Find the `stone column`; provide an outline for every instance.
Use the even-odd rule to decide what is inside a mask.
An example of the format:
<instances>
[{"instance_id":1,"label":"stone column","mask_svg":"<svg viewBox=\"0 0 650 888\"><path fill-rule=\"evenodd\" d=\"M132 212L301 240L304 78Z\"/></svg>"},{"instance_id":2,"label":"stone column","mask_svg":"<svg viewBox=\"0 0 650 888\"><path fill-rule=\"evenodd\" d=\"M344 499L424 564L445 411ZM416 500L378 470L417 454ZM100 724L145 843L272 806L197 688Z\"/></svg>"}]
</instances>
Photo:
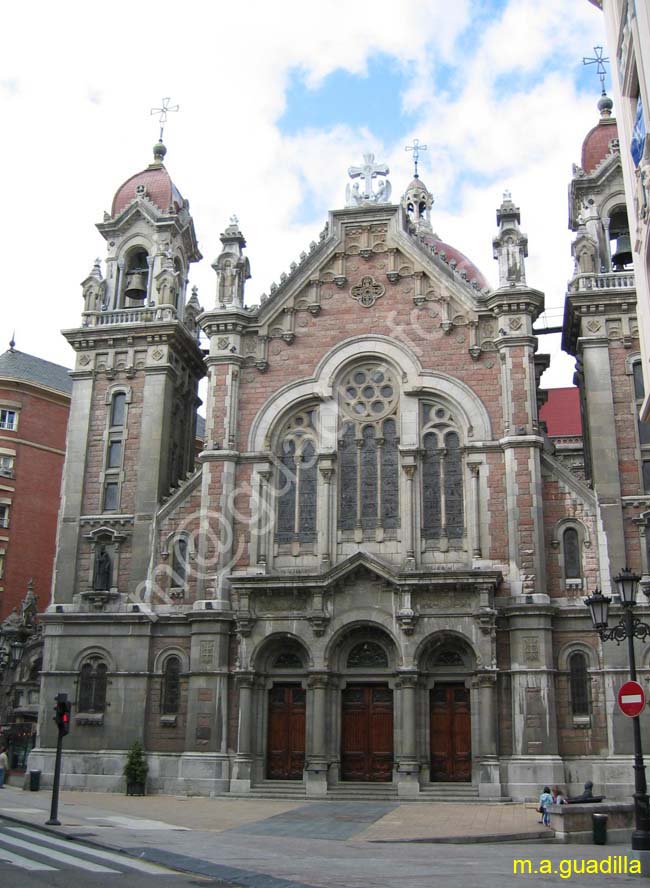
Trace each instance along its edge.
<instances>
[{"instance_id":1,"label":"stone column","mask_svg":"<svg viewBox=\"0 0 650 888\"><path fill-rule=\"evenodd\" d=\"M478 690L479 706L479 770L478 777L480 798L501 798L502 792L499 777L499 766L497 752L497 721L498 715L496 701L496 688L497 672L493 669L486 669L478 672L474 684Z\"/></svg>"},{"instance_id":2,"label":"stone column","mask_svg":"<svg viewBox=\"0 0 650 888\"><path fill-rule=\"evenodd\" d=\"M472 518L472 556L481 558L480 522L480 463L474 462L469 462L468 466L470 470L472 478L473 509Z\"/></svg>"},{"instance_id":3,"label":"stone column","mask_svg":"<svg viewBox=\"0 0 650 888\"><path fill-rule=\"evenodd\" d=\"M327 674L311 674L308 680L308 712L311 711L311 731L309 735L309 741L306 766L306 787L308 796L324 797L327 792L327 773L328 769L327 754L327 739L326 732L327 728L326 713L328 678Z\"/></svg>"},{"instance_id":4,"label":"stone column","mask_svg":"<svg viewBox=\"0 0 650 888\"><path fill-rule=\"evenodd\" d=\"M331 548L332 534L332 503L331 484L334 473L334 455L322 455L317 462L322 480L319 493L321 496L322 508L318 510L320 514L318 532L318 541L320 561L324 569L329 568L332 558Z\"/></svg>"},{"instance_id":5,"label":"stone column","mask_svg":"<svg viewBox=\"0 0 650 888\"><path fill-rule=\"evenodd\" d=\"M414 521L416 512L415 508L414 481L416 466L416 453L412 451L406 452L402 451L402 468L406 477L406 495L402 513L405 517L404 526L404 538L403 543L404 565L407 569L416 567L416 562Z\"/></svg>"},{"instance_id":6,"label":"stone column","mask_svg":"<svg viewBox=\"0 0 650 888\"><path fill-rule=\"evenodd\" d=\"M398 784L398 796L404 798L412 798L417 796L419 792L419 782L418 778L420 767L417 757L417 714L416 699L418 683L417 672L400 674L397 685L400 696L401 729L398 733L398 747L397 751L398 770L397 774Z\"/></svg>"},{"instance_id":7,"label":"stone column","mask_svg":"<svg viewBox=\"0 0 650 888\"><path fill-rule=\"evenodd\" d=\"M251 749L252 731L252 722L253 690L254 676L250 673L241 673L235 677L239 691L237 754L235 760L233 770L233 777L231 781L230 791L248 793L251 787L252 748Z\"/></svg>"}]
</instances>

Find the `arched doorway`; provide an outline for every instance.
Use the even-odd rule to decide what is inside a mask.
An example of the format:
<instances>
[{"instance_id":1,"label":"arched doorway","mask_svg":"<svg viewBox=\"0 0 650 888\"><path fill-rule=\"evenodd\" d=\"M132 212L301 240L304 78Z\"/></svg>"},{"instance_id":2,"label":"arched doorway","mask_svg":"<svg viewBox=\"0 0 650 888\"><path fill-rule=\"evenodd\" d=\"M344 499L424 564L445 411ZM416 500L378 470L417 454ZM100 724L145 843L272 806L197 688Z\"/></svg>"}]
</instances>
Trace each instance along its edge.
<instances>
[{"instance_id":1,"label":"arched doorway","mask_svg":"<svg viewBox=\"0 0 650 888\"><path fill-rule=\"evenodd\" d=\"M429 698L429 750L431 782L472 782L472 728L470 686L470 679L475 669L475 656L469 644L460 637L452 634L442 634L428 646L422 659L423 671L428 674L427 682Z\"/></svg>"},{"instance_id":2,"label":"arched doorway","mask_svg":"<svg viewBox=\"0 0 650 888\"><path fill-rule=\"evenodd\" d=\"M341 691L341 733L340 776L343 781L378 782L391 782L393 773L394 753L393 681L395 666L395 646L389 635L379 627L359 626L347 633L338 647L338 671L344 676Z\"/></svg>"},{"instance_id":3,"label":"arched doorway","mask_svg":"<svg viewBox=\"0 0 650 888\"><path fill-rule=\"evenodd\" d=\"M264 778L272 780L302 780L304 775L306 740L306 686L307 653L299 642L292 636L278 636L268 639L260 656L256 658L256 671L264 673L266 677L265 687L266 745L264 767Z\"/></svg>"}]
</instances>

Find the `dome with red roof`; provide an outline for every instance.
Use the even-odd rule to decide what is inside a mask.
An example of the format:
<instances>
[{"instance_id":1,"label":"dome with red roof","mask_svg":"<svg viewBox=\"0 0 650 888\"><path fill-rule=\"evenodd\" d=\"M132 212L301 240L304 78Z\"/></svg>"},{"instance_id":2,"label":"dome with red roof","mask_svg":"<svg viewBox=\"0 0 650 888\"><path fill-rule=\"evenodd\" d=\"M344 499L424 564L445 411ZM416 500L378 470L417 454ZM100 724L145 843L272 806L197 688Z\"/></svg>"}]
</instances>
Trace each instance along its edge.
<instances>
[{"instance_id":1,"label":"dome with red roof","mask_svg":"<svg viewBox=\"0 0 650 888\"><path fill-rule=\"evenodd\" d=\"M165 146L159 143L154 147L154 162L145 169L126 180L118 189L113 199L111 217L118 216L136 197L146 197L156 205L161 211L167 212L171 206L175 212L179 212L184 203L182 196L172 181L162 162L166 152Z\"/></svg>"},{"instance_id":2,"label":"dome with red roof","mask_svg":"<svg viewBox=\"0 0 650 888\"><path fill-rule=\"evenodd\" d=\"M616 119L611 117L612 103L608 96L602 95L598 103L598 107L601 113L601 118L596 126L591 129L583 141L581 163L582 169L588 174L592 173L611 152L610 143L613 139L618 139L618 135Z\"/></svg>"},{"instance_id":3,"label":"dome with red roof","mask_svg":"<svg viewBox=\"0 0 650 888\"><path fill-rule=\"evenodd\" d=\"M421 234L421 240L428 245L433 247L434 253L443 256L446 262L454 267L456 272L460 274L465 273L467 281L470 283L476 282L478 290L491 289L490 285L480 270L476 267L472 261L456 248L442 241L434 234L425 234Z\"/></svg>"},{"instance_id":4,"label":"dome with red roof","mask_svg":"<svg viewBox=\"0 0 650 888\"><path fill-rule=\"evenodd\" d=\"M477 267L460 251L439 239L437 235L433 233L430 222L430 212L434 202L432 194L417 173L407 188L402 198L402 204L412 222L421 242L432 248L434 253L442 257L456 272L464 277L469 284L474 284L480 290L491 289L489 284Z\"/></svg>"}]
</instances>

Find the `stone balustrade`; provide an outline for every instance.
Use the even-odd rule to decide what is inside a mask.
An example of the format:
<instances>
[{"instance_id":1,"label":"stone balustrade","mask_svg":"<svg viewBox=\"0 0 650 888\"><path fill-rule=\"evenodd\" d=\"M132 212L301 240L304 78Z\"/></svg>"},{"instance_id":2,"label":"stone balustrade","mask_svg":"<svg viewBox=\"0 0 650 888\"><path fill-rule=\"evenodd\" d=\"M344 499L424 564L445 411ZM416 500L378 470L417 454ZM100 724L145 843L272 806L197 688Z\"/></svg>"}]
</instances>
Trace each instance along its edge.
<instances>
[{"instance_id":1,"label":"stone balustrade","mask_svg":"<svg viewBox=\"0 0 650 888\"><path fill-rule=\"evenodd\" d=\"M91 311L83 313L83 326L88 327L155 322L177 320L177 311L172 305L151 307L131 307L108 311Z\"/></svg>"},{"instance_id":2,"label":"stone balustrade","mask_svg":"<svg viewBox=\"0 0 650 888\"><path fill-rule=\"evenodd\" d=\"M622 271L620 272L614 272L598 274L580 274L575 277L571 285L571 290L578 293L587 291L622 290L627 289L634 290L635 286L635 280L633 271Z\"/></svg>"}]
</instances>

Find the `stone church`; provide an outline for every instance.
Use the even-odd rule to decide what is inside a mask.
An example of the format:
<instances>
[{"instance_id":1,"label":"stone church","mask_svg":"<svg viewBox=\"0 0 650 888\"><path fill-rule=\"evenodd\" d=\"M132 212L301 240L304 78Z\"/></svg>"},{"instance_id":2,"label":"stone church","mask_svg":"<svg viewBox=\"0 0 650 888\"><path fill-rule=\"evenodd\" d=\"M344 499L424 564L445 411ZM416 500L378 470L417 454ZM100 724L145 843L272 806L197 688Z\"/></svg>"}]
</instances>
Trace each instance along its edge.
<instances>
[{"instance_id":1,"label":"stone church","mask_svg":"<svg viewBox=\"0 0 650 888\"><path fill-rule=\"evenodd\" d=\"M631 792L631 729L615 708L616 690L627 673L625 650L599 642L582 599L627 565L648 575L646 535L650 486L650 433L636 418L643 392L629 242L617 134L609 100L600 100L601 118L586 138L570 184L570 226L575 232L575 273L566 296L563 348L576 357L584 435L584 458L567 462L540 422L540 378L549 362L534 328L545 298L526 278L527 241L514 200L507 192L496 214L495 289L461 251L437 235L433 195L418 175L392 199L388 171L369 154L350 173L346 202L255 306L245 297L250 271L244 236L234 216L222 235L213 295L204 309L187 286L190 265L201 259L190 210L164 165L165 147L157 144L152 164L120 185L99 229L108 244L104 271L99 261L84 282L81 324L63 332L76 355L52 601L45 615L39 743L29 762L51 780L56 734L51 712L55 693L65 691L73 702L72 730L65 741L63 787L120 791L126 750L138 738L149 755L149 789L168 792L400 797L518 799L536 796L544 782L578 788L589 778L611 798ZM205 447L194 459L199 380L207 374ZM640 675L650 676L649 652L639 650Z\"/></svg>"}]
</instances>

